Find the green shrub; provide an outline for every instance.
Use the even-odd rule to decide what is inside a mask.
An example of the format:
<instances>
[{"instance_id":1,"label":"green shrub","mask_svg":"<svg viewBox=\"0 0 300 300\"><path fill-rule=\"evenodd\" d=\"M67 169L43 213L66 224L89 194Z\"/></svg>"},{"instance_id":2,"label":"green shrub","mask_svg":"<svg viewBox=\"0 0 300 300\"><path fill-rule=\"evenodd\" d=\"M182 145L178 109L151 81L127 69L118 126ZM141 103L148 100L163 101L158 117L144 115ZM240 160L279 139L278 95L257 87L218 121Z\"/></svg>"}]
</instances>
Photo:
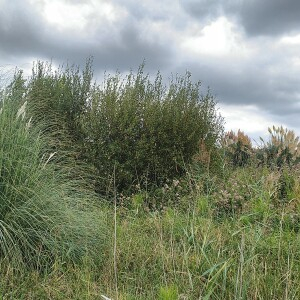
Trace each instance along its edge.
<instances>
[{"instance_id":1,"label":"green shrub","mask_svg":"<svg viewBox=\"0 0 300 300\"><path fill-rule=\"evenodd\" d=\"M278 192L277 190L279 200L284 201L288 201L293 199L294 197L295 180L294 175L289 172L289 170L285 169L284 168L281 172L278 182Z\"/></svg>"},{"instance_id":2,"label":"green shrub","mask_svg":"<svg viewBox=\"0 0 300 300\"><path fill-rule=\"evenodd\" d=\"M243 131L239 130L238 130L237 134L232 131L226 133L222 139L222 147L224 148L226 155L226 157L231 165L234 167L243 167L249 164L252 152L252 145L251 140Z\"/></svg>"},{"instance_id":3,"label":"green shrub","mask_svg":"<svg viewBox=\"0 0 300 300\"><path fill-rule=\"evenodd\" d=\"M189 73L182 77L176 77L167 88L163 83L162 78L158 73L153 83L144 73L143 64L135 76L132 72L123 80L119 75L107 77L103 89L99 88L89 99L87 111L84 115L83 124L90 158L98 171L97 191L103 192L115 182L118 190L123 191L131 190L132 186L137 184L143 189L149 189L156 186L162 186L167 179L172 180L185 174L185 166L192 162L193 157L199 149L200 139L204 140L209 150L214 147L222 129L222 119L217 115L215 99L209 94L201 95L199 89L200 83L192 83Z\"/></svg>"},{"instance_id":4,"label":"green shrub","mask_svg":"<svg viewBox=\"0 0 300 300\"><path fill-rule=\"evenodd\" d=\"M136 185L142 190L149 190L161 187L169 180L178 179L186 173L186 168L193 160L196 154L202 151L199 144L204 144L211 157L209 164L211 166L218 164L216 145L221 136L223 119L217 114L216 102L209 92L203 96L200 91L200 83L193 83L189 73L182 77L174 77L168 87L164 85L163 80L159 73L153 81L144 72L144 64L140 67L136 75L131 73L123 79L119 74L107 77L102 87L92 83L93 73L91 67L92 62L89 58L83 73L76 67L63 67L56 71L52 70L51 64L38 62L33 69L31 78L26 84L20 72L10 87L13 95L28 101L28 108L32 116L34 124L47 124L46 130L49 146L53 152L58 152L61 164L77 166L69 169L70 178L77 176L84 177L88 183L93 182L96 191L102 194L110 192L116 187L119 192L136 192ZM86 162L90 166L88 170Z\"/></svg>"}]
</instances>

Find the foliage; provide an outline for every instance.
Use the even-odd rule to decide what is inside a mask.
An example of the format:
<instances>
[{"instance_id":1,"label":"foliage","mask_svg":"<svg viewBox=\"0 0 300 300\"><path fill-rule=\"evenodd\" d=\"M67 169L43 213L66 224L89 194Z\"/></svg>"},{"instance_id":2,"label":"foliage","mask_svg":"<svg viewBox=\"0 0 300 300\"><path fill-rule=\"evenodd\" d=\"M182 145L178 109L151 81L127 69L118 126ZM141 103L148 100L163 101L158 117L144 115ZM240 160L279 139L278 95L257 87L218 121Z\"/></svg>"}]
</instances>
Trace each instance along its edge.
<instances>
[{"instance_id":1,"label":"foliage","mask_svg":"<svg viewBox=\"0 0 300 300\"><path fill-rule=\"evenodd\" d=\"M224 150L219 144L219 140L214 146L210 147L207 146L205 140L201 139L199 143L199 147L197 152L193 157L192 163L188 168L190 176L194 177L193 180L197 182L202 181L206 181L207 178L210 182L211 177L215 176L219 178L223 178L227 176L228 170L229 170L226 165L227 163L227 154Z\"/></svg>"},{"instance_id":2,"label":"foliage","mask_svg":"<svg viewBox=\"0 0 300 300\"><path fill-rule=\"evenodd\" d=\"M272 128L268 128L270 135L269 141L267 143L261 138L263 145L259 152L258 150L257 156L261 164L265 164L270 167L275 168L281 168L285 166L290 166L294 165L298 163L300 158L300 144L299 139L292 130L284 129L282 126L277 128L274 125Z\"/></svg>"},{"instance_id":3,"label":"foliage","mask_svg":"<svg viewBox=\"0 0 300 300\"><path fill-rule=\"evenodd\" d=\"M225 149L227 158L228 158L230 163L235 167L242 167L248 164L250 161L252 150L252 145L251 140L243 131L239 130L238 130L237 134L232 131L227 132L222 139L222 146Z\"/></svg>"},{"instance_id":4,"label":"foliage","mask_svg":"<svg viewBox=\"0 0 300 300\"><path fill-rule=\"evenodd\" d=\"M88 58L84 71L80 72L79 67L73 66L63 66L53 72L51 63L46 63L38 61L32 70L32 75L27 87L27 99L31 107L31 112L34 116L36 122L45 121L49 124L51 130L55 130L57 135L63 133L68 134L73 141L78 141L82 138L80 130L80 120L81 116L84 112L87 99L92 91L92 80L93 74L91 68L92 60ZM67 137L60 137L62 139Z\"/></svg>"},{"instance_id":5,"label":"foliage","mask_svg":"<svg viewBox=\"0 0 300 300\"><path fill-rule=\"evenodd\" d=\"M26 93L25 97L28 103L28 109L32 117L34 124L44 124L44 132L47 136L48 147L54 152L58 154L60 164L65 166L68 170L70 179L75 178L83 178L87 188L93 188L93 184L95 172L93 166L87 164L86 152L84 148L84 137L81 124L82 113L84 115L87 99L93 91L92 77L93 75L91 68L92 60L88 58L85 69L81 72L78 66L62 66L58 69L53 71L51 63L37 61L32 70L32 75L26 86Z\"/></svg>"},{"instance_id":6,"label":"foliage","mask_svg":"<svg viewBox=\"0 0 300 300\"><path fill-rule=\"evenodd\" d=\"M238 214L242 209L245 204L250 198L251 193L250 192L250 188L244 180L244 178L232 177L226 182L219 185L217 191L214 192L212 196L213 199L216 203L215 210L215 214L218 216L226 215L227 216Z\"/></svg>"},{"instance_id":7,"label":"foliage","mask_svg":"<svg viewBox=\"0 0 300 300\"><path fill-rule=\"evenodd\" d=\"M61 67L54 72L51 63L38 62L33 68L31 79L26 84L20 71L11 84L11 91L21 95L10 95L14 98L22 98L28 102L28 109L33 117L33 124L47 123L45 130L48 136L49 146L53 152L58 152L61 164L77 166L70 171L70 177L80 176L94 183L96 192L105 193L112 190L115 184L119 192L133 191L133 187L137 185L146 190L163 186L167 179L176 179L185 174L186 168L192 161L195 154L199 153L200 140L212 156L210 166L219 164L215 160L216 146L223 128L222 119L217 113L216 102L209 92L203 96L200 92L200 82L193 84L190 73L172 78L169 86L165 86L159 72L153 82L144 72L144 65L140 66L137 74L131 73L123 79L119 74L112 76L107 76L102 87L93 83L92 60L88 59L86 66L82 73L78 67L72 66Z\"/></svg>"},{"instance_id":8,"label":"foliage","mask_svg":"<svg viewBox=\"0 0 300 300\"><path fill-rule=\"evenodd\" d=\"M289 170L285 168L280 172L280 176L278 182L278 187L277 192L279 200L284 201L289 201L293 199L294 197L295 180L296 182L294 174L291 174Z\"/></svg>"},{"instance_id":9,"label":"foliage","mask_svg":"<svg viewBox=\"0 0 300 300\"><path fill-rule=\"evenodd\" d=\"M161 287L159 293L159 300L177 300L179 297L178 292L176 286L170 286L166 287Z\"/></svg>"},{"instance_id":10,"label":"foliage","mask_svg":"<svg viewBox=\"0 0 300 300\"><path fill-rule=\"evenodd\" d=\"M135 76L132 72L123 80L119 75L107 77L103 89L98 88L88 102L87 111L84 115L83 123L85 128L87 146L86 148L92 161L98 171L97 191L103 192L115 182L118 191L127 191L137 184L143 189L149 190L153 187L162 186L168 178L170 180L180 177L185 174L185 166L191 163L193 156L198 150L200 140L205 137L206 145L210 150L214 147L222 129L222 119L216 114L216 103L211 94L201 95L199 89L200 83L192 83L190 74L173 79L168 87L164 86L160 73L156 77L153 83L148 76L144 74L144 68L142 64Z\"/></svg>"},{"instance_id":11,"label":"foliage","mask_svg":"<svg viewBox=\"0 0 300 300\"><path fill-rule=\"evenodd\" d=\"M100 260L104 245L103 241L106 235L104 219L100 216L95 216L96 206L92 204L93 195L82 188L83 184L78 180L67 180L65 167L53 163L57 154L48 149L47 136L42 133L43 129L42 125L32 126L32 118L28 116L27 103L23 98L22 86L19 74L13 84L8 89L7 94L3 96L0 102L0 141L1 145L0 158L0 259L6 259L15 266L28 266L44 270L57 258L67 261L77 262L88 253L96 258L95 251ZM91 203L86 202L88 198Z\"/></svg>"}]
</instances>

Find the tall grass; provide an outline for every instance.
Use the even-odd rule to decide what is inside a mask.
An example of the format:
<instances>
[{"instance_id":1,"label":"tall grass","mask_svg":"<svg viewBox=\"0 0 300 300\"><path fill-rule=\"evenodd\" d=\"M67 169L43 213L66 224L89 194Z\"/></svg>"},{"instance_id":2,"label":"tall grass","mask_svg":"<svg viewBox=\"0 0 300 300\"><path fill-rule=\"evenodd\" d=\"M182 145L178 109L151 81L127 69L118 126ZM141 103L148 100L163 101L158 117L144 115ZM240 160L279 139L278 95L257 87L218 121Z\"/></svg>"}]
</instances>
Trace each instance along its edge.
<instances>
[{"instance_id":1,"label":"tall grass","mask_svg":"<svg viewBox=\"0 0 300 300\"><path fill-rule=\"evenodd\" d=\"M224 188L234 197L238 190L234 186L233 180L243 189L239 192L244 195L249 189L249 196L242 200L242 207L233 207L229 214L218 214L223 201L214 193L209 195L191 192L187 207L183 204L176 207L167 207L161 212L148 212L147 209L138 211L122 208L118 208L118 248L117 255L119 299L298 299L300 292L299 285L300 275L299 229L297 223L299 219L299 194L295 195L293 202L278 206L278 199L271 196L277 187L269 179L264 170L241 169L233 173ZM114 297L113 255L107 261L104 274L101 278L101 283L106 283L107 294ZM243 179L245 187L241 187Z\"/></svg>"},{"instance_id":2,"label":"tall grass","mask_svg":"<svg viewBox=\"0 0 300 300\"><path fill-rule=\"evenodd\" d=\"M97 160L99 176L104 176L104 181L109 181L110 169L117 170L116 159L101 163L98 157L105 160L111 157L99 154L123 154L124 146L130 146L126 151L128 157L116 156L130 169L130 159L139 135L129 138L131 129L136 133L142 128L135 118L140 98L147 104L155 93L147 93L156 85L161 92L159 76L154 86L141 71L137 77L130 75L120 95L118 78L110 77L107 88L102 91L90 85L90 68L80 77L77 72L47 73L41 64L28 87L19 72L14 81L0 97L0 299L99 299L101 293L115 299L299 299L300 263L299 238L300 222L300 170L296 163L273 169L267 164L259 164L255 157L243 155L244 147L241 133L233 141L232 156L226 157L225 149L217 149L216 165L222 163L221 168L212 169L213 153L204 142L199 145L199 152L188 174L179 178L167 175L165 185L156 185L153 193L137 188L136 193L117 193L117 174L113 171L114 207L101 207L87 181L89 169L82 151L100 142L98 152L89 149L93 159ZM179 133L181 123L193 113L189 109L182 115L186 97L199 96L197 86L192 85L188 77L171 87L169 96L154 103L142 120L149 120L149 135L155 145L161 141L173 147L170 137L174 134L179 143L185 140ZM221 129L213 101L204 112L210 114L211 126L217 126L216 133ZM151 147L145 142L142 153L148 159ZM106 131L109 127L115 133L103 144ZM161 167L162 172L170 152L166 151ZM168 119L169 123L156 118L157 113ZM126 134L118 133L118 124L123 126ZM136 128L127 128L133 117ZM178 103L178 116L171 106ZM141 173L149 169L147 165L141 167ZM116 147L105 149L114 142ZM169 134L170 127L175 130ZM189 121L196 122L198 118Z\"/></svg>"},{"instance_id":3,"label":"tall grass","mask_svg":"<svg viewBox=\"0 0 300 300\"><path fill-rule=\"evenodd\" d=\"M87 253L101 259L103 250L106 231L105 218L93 203L93 195L83 190L80 180L66 180L63 169L59 170L59 165L51 162L55 159L56 153L50 152L47 148L47 136L43 134L43 127L31 126L31 119L26 114L26 103L2 94L0 120L0 242L0 259L4 258L15 265L22 266L29 266L43 270L58 258L63 261L79 262Z\"/></svg>"},{"instance_id":4,"label":"tall grass","mask_svg":"<svg viewBox=\"0 0 300 300\"><path fill-rule=\"evenodd\" d=\"M87 259L79 266L63 267L57 262L50 275L41 276L34 273L24 274L19 278L13 278L11 269L1 269L0 286L5 286L17 300L22 294L31 299L98 299L101 293L113 299L125 300L147 299L177 299L299 299L300 293L299 284L300 276L299 227L295 219L299 206L288 204L277 208L267 192L268 183L262 172L246 183L251 190L251 197L245 201L245 206L230 216L219 216L216 212L220 201L210 195L194 194L189 200L188 207L182 206L174 208L169 207L160 212L140 208L139 210L117 206L117 245L115 254L112 246L101 269L97 268ZM108 212L110 230L112 236L114 227L114 211L112 207ZM115 262L117 267L118 291L115 291ZM18 288L13 289L6 278L10 278ZM231 176L236 178L245 174L236 173ZM250 178L251 170L246 175Z\"/></svg>"}]
</instances>

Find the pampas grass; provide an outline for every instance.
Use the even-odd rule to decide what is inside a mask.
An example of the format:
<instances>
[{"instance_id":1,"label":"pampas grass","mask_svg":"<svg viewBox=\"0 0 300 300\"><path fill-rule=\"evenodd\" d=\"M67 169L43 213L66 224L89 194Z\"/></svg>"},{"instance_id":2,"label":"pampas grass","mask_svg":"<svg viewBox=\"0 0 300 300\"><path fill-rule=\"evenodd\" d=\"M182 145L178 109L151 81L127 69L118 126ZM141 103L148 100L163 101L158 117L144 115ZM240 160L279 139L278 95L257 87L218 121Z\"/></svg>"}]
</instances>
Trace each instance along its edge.
<instances>
[{"instance_id":1,"label":"pampas grass","mask_svg":"<svg viewBox=\"0 0 300 300\"><path fill-rule=\"evenodd\" d=\"M59 170L59 165L51 162L55 159L55 154L47 149L47 137L43 132L43 126L30 127L30 117L26 115L26 102L22 102L2 96L1 102L0 127L0 141L1 145L0 154L0 258L4 258L15 265L20 266L28 266L40 269L44 269L58 258L63 261L70 261L76 263L88 253L99 260L105 243L106 226L100 210L93 202L93 195L82 187L80 179L66 180L63 168Z\"/></svg>"}]
</instances>

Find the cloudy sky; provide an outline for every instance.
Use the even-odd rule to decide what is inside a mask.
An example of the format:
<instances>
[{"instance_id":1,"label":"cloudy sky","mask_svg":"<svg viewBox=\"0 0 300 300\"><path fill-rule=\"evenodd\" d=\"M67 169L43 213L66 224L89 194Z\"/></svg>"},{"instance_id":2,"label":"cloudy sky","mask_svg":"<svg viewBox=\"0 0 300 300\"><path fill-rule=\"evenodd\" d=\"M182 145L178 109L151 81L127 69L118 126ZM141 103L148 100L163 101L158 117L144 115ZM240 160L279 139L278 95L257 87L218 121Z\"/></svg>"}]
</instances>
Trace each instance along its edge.
<instances>
[{"instance_id":1,"label":"cloudy sky","mask_svg":"<svg viewBox=\"0 0 300 300\"><path fill-rule=\"evenodd\" d=\"M94 71L101 77L105 70L113 73L118 70L124 73L131 69L135 70L145 58L146 71L154 75L159 69L166 79L172 74L184 74L186 70L190 71L194 80L201 80L204 93L208 87L218 100L221 114L226 118L226 129L241 129L254 138L265 135L269 125L283 125L300 133L300 0L146 0L140 1L124 0L0 0L0 71L17 66L26 70L31 70L33 60L51 60L57 64L65 62L82 64L89 55L94 56Z\"/></svg>"}]
</instances>

